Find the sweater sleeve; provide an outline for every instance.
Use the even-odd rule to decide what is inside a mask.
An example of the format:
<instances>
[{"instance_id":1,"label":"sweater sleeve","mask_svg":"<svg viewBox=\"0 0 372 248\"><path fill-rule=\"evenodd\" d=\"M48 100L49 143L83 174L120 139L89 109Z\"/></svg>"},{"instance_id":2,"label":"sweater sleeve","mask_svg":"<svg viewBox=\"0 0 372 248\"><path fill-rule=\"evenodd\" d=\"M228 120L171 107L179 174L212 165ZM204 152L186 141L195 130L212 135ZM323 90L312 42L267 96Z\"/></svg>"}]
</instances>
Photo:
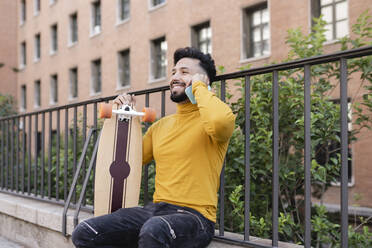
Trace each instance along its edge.
<instances>
[{"instance_id":1,"label":"sweater sleeve","mask_svg":"<svg viewBox=\"0 0 372 248\"><path fill-rule=\"evenodd\" d=\"M235 116L229 106L222 101L212 92L207 89L206 84L200 81L198 81L192 84L192 91L195 97L199 110L202 123L207 134L217 141L220 142L224 142L228 141L232 134L234 129Z\"/></svg>"},{"instance_id":2,"label":"sweater sleeve","mask_svg":"<svg viewBox=\"0 0 372 248\"><path fill-rule=\"evenodd\" d=\"M147 164L153 160L153 153L152 138L153 126L150 126L147 131L143 137L143 141L142 148L143 149L142 154L143 158L142 160L143 165Z\"/></svg>"}]
</instances>

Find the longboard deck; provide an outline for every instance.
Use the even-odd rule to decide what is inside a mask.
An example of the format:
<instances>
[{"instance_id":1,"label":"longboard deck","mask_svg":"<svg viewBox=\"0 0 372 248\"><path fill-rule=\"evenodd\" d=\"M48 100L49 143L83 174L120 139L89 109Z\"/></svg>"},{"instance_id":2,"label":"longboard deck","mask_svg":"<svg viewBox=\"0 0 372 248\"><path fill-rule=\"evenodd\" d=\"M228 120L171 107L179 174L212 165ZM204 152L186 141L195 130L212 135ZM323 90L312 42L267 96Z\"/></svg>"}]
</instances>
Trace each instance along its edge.
<instances>
[{"instance_id":1,"label":"longboard deck","mask_svg":"<svg viewBox=\"0 0 372 248\"><path fill-rule=\"evenodd\" d=\"M141 179L142 161L142 132L139 117L130 117L128 122L123 124L118 115L113 115L110 119L106 119L104 122L99 143L96 165L94 199L94 215L98 216L110 213L121 207L125 208L137 206L139 200ZM122 182L119 173L127 174L129 170L123 169L127 163L130 168L129 175ZM115 162L115 168L112 163L122 158L124 161ZM127 134L126 144L122 142ZM127 127L127 132L123 133L126 125ZM121 206L117 206L119 202Z\"/></svg>"}]
</instances>

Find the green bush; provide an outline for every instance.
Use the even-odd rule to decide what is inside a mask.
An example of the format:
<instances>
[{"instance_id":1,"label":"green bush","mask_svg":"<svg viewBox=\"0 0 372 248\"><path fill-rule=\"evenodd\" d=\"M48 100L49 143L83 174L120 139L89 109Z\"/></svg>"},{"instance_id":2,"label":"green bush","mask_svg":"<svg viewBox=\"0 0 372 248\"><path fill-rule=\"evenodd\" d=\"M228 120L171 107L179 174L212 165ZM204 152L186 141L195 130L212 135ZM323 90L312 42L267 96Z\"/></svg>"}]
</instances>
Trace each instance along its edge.
<instances>
[{"instance_id":1,"label":"green bush","mask_svg":"<svg viewBox=\"0 0 372 248\"><path fill-rule=\"evenodd\" d=\"M279 209L279 228L280 240L302 244L304 240L304 138L304 74L302 68L279 72L279 176L280 186ZM271 238L272 171L272 74L265 74L251 77L250 124L250 180L250 235L266 238ZM311 66L311 146L312 154L311 175L312 195L321 199L328 186L339 178L340 164L340 150L329 150L329 143L340 142L340 106L330 96L339 81L339 62ZM228 231L243 232L244 196L244 156L245 112L244 79L237 79L234 84L235 93L228 88L227 102L237 116L236 125L226 157L226 169L225 226ZM362 102L357 103L352 99L354 119L353 130L350 134L349 142L356 141L356 135L362 128L370 128L371 122L370 116L361 110L363 105L371 114L372 110L372 56L348 60L349 75L359 76L361 87L365 88ZM286 42L290 47L290 52L284 62L323 54L325 38L325 22L316 18L313 30L309 35L305 35L298 29L289 30ZM312 245L317 246L329 243L332 247L340 245L340 226L331 222L324 207L314 207L312 211ZM372 29L371 17L366 10L358 19L352 30L357 38L345 37L339 41L343 50L372 44L371 28ZM371 247L371 234L366 227L361 233L350 227L349 236L350 247L366 244ZM321 153L324 155L321 161L316 156Z\"/></svg>"}]
</instances>

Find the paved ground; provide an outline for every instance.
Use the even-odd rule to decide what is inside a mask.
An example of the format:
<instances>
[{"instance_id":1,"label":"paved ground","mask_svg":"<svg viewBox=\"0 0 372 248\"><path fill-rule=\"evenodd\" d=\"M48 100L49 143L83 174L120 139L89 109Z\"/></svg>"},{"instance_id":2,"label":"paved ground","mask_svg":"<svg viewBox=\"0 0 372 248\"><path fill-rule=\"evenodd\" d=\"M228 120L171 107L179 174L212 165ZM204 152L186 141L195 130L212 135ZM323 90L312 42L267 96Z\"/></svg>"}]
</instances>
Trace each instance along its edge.
<instances>
[{"instance_id":1,"label":"paved ground","mask_svg":"<svg viewBox=\"0 0 372 248\"><path fill-rule=\"evenodd\" d=\"M17 244L6 239L2 237L0 237L0 248L25 248L24 246Z\"/></svg>"}]
</instances>

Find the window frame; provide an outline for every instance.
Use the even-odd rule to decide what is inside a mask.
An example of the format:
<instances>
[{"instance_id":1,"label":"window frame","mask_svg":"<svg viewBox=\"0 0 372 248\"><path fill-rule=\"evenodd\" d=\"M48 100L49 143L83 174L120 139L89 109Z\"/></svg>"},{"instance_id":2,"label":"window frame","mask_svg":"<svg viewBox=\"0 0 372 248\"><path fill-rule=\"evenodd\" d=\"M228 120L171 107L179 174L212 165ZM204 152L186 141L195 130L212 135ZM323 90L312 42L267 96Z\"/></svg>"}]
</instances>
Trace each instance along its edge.
<instances>
[{"instance_id":1,"label":"window frame","mask_svg":"<svg viewBox=\"0 0 372 248\"><path fill-rule=\"evenodd\" d=\"M36 35L35 33L34 40L34 62L36 62L40 61L41 57L41 33L37 33Z\"/></svg>"},{"instance_id":2,"label":"window frame","mask_svg":"<svg viewBox=\"0 0 372 248\"><path fill-rule=\"evenodd\" d=\"M41 107L41 80L39 79L34 81L34 108L36 108L36 109Z\"/></svg>"},{"instance_id":3,"label":"window frame","mask_svg":"<svg viewBox=\"0 0 372 248\"><path fill-rule=\"evenodd\" d=\"M41 0L34 0L34 16L38 16L40 14L41 8Z\"/></svg>"},{"instance_id":4,"label":"window frame","mask_svg":"<svg viewBox=\"0 0 372 248\"><path fill-rule=\"evenodd\" d=\"M19 0L21 1L20 6L20 26L24 25L26 21L27 17L27 5L26 0Z\"/></svg>"},{"instance_id":5,"label":"window frame","mask_svg":"<svg viewBox=\"0 0 372 248\"><path fill-rule=\"evenodd\" d=\"M167 72L168 62L167 58L168 48L167 50L168 45L167 43L166 36L161 36L161 37L151 40L150 45L150 83L152 83L164 80L167 76ZM166 47L165 52L164 50L163 52L161 47L163 42ZM158 53L157 48L157 44L159 44L160 49L160 53ZM157 62L157 58L159 58L160 56L160 62ZM165 66L160 65L164 62Z\"/></svg>"},{"instance_id":6,"label":"window frame","mask_svg":"<svg viewBox=\"0 0 372 248\"><path fill-rule=\"evenodd\" d=\"M204 53L207 53L212 54L212 30L209 19L208 21L197 24L192 26L191 29L191 46L197 48ZM210 34L209 38L207 35L207 39L202 42L200 41L201 31L206 28L210 30ZM207 43L207 47L209 47L209 49L206 49L211 51L207 52L209 51L204 51L200 48L203 43Z\"/></svg>"},{"instance_id":7,"label":"window frame","mask_svg":"<svg viewBox=\"0 0 372 248\"><path fill-rule=\"evenodd\" d=\"M54 105L58 104L58 75L56 74L52 74L50 77L50 97L49 99L50 105Z\"/></svg>"},{"instance_id":8,"label":"window frame","mask_svg":"<svg viewBox=\"0 0 372 248\"><path fill-rule=\"evenodd\" d=\"M102 15L101 0L96 0L91 2L91 24L90 33L91 37L95 36L101 33L102 31Z\"/></svg>"},{"instance_id":9,"label":"window frame","mask_svg":"<svg viewBox=\"0 0 372 248\"><path fill-rule=\"evenodd\" d=\"M98 95L102 93L102 59L100 58L98 58L91 61L91 96L93 96ZM96 90L96 88L99 88L99 91ZM98 84L97 86L95 85Z\"/></svg>"},{"instance_id":10,"label":"window frame","mask_svg":"<svg viewBox=\"0 0 372 248\"><path fill-rule=\"evenodd\" d=\"M26 84L22 84L24 85L21 85L21 94L20 109L21 111L25 111L27 108L27 88Z\"/></svg>"},{"instance_id":11,"label":"window frame","mask_svg":"<svg viewBox=\"0 0 372 248\"><path fill-rule=\"evenodd\" d=\"M349 13L349 1L347 0L330 0L333 2L323 5L322 7L321 2L321 0L311 0L311 14L312 18L319 18L321 14L321 11L323 7L331 7L332 11L332 21L326 25L332 25L332 37L329 39L326 38L327 42L333 42L343 37L338 37L337 32L337 23L339 22L346 21L347 25L347 32L346 36L350 36L349 18L350 20ZM337 5L344 2L346 2L347 8L347 18L342 18L344 19L337 20L336 15L336 5ZM312 26L315 24L313 20L311 22Z\"/></svg>"},{"instance_id":12,"label":"window frame","mask_svg":"<svg viewBox=\"0 0 372 248\"><path fill-rule=\"evenodd\" d=\"M167 1L168 0L159 0L163 2L155 4L154 5L154 1L159 1L157 0L148 0L149 11L152 11L162 7L166 5Z\"/></svg>"},{"instance_id":13,"label":"window frame","mask_svg":"<svg viewBox=\"0 0 372 248\"><path fill-rule=\"evenodd\" d=\"M130 0L117 0L117 24L121 24L127 22L130 18L130 13L131 5ZM121 16L123 15L123 1L125 1L127 3L128 7L128 15L125 17Z\"/></svg>"},{"instance_id":14,"label":"window frame","mask_svg":"<svg viewBox=\"0 0 372 248\"><path fill-rule=\"evenodd\" d=\"M22 69L26 67L27 63L27 45L26 41L22 41L24 42L21 42L20 53L20 69Z\"/></svg>"},{"instance_id":15,"label":"window frame","mask_svg":"<svg viewBox=\"0 0 372 248\"><path fill-rule=\"evenodd\" d=\"M53 55L57 53L58 51L58 25L59 24L55 23L50 26L50 54Z\"/></svg>"},{"instance_id":16,"label":"window frame","mask_svg":"<svg viewBox=\"0 0 372 248\"><path fill-rule=\"evenodd\" d=\"M118 64L118 72L117 89L121 89L128 88L131 86L131 65L130 61L131 59L130 52L130 48L129 48L118 51L117 55L118 59L117 58ZM127 80L125 83L123 77L128 79ZM127 61L123 61L125 57L127 57ZM125 67L127 66L128 68Z\"/></svg>"},{"instance_id":17,"label":"window frame","mask_svg":"<svg viewBox=\"0 0 372 248\"><path fill-rule=\"evenodd\" d=\"M74 100L78 98L78 68L77 66L69 69L69 100ZM73 88L75 88L76 94L76 96L74 96L73 91L74 91Z\"/></svg>"},{"instance_id":18,"label":"window frame","mask_svg":"<svg viewBox=\"0 0 372 248\"><path fill-rule=\"evenodd\" d=\"M270 20L270 13L268 4L266 1L261 3L251 6L246 7L242 9L242 60L254 60L271 56L271 43ZM254 28L260 28L260 42L262 46L266 40L263 38L264 34L264 29L266 24L269 32L269 36L267 40L268 44L268 49L266 55L264 50L261 45L261 50L259 55L255 57L254 42L254 37L253 32ZM260 12L260 24L255 26L252 25L252 19L255 12ZM262 12L266 9L268 13L268 22L262 22Z\"/></svg>"},{"instance_id":19,"label":"window frame","mask_svg":"<svg viewBox=\"0 0 372 248\"><path fill-rule=\"evenodd\" d=\"M77 11L72 13L69 16L69 35L68 42L69 46L70 46L74 45L78 43L79 34L78 33L78 13Z\"/></svg>"}]
</instances>

